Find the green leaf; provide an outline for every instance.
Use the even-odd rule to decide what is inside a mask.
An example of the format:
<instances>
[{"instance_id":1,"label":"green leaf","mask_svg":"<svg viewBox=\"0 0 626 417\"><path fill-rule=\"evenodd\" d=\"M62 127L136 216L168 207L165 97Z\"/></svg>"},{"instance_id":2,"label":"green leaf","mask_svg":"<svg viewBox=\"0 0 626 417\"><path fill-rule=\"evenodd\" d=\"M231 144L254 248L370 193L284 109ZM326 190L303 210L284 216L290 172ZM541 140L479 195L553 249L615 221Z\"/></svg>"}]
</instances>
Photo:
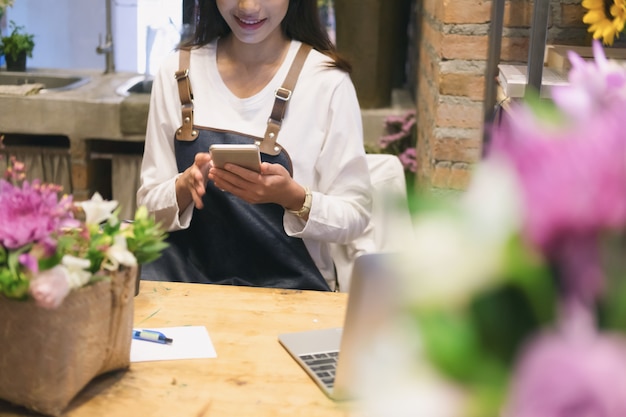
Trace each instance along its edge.
<instances>
[{"instance_id":1,"label":"green leaf","mask_svg":"<svg viewBox=\"0 0 626 417\"><path fill-rule=\"evenodd\" d=\"M24 26L18 26L14 21L10 21L9 26L12 32L8 35L0 38L0 52L5 55L10 55L15 60L17 59L19 54L23 52L27 54L27 56L32 57L32 52L34 48L34 34L24 33Z\"/></svg>"},{"instance_id":2,"label":"green leaf","mask_svg":"<svg viewBox=\"0 0 626 417\"><path fill-rule=\"evenodd\" d=\"M544 121L548 124L555 125L561 125L564 121L563 113L553 101L541 98L538 92L534 89L531 89L525 94L524 101L533 112L538 119Z\"/></svg>"},{"instance_id":3,"label":"green leaf","mask_svg":"<svg viewBox=\"0 0 626 417\"><path fill-rule=\"evenodd\" d=\"M139 207L136 212L135 217L129 228L130 232L126 236L128 248L135 256L139 264L147 263L155 260L160 257L161 253L168 245L165 241L168 235L163 229L160 224L157 224L152 216L149 216L145 207Z\"/></svg>"},{"instance_id":4,"label":"green leaf","mask_svg":"<svg viewBox=\"0 0 626 417\"><path fill-rule=\"evenodd\" d=\"M521 236L517 235L509 241L505 253L505 267L504 275L521 290L537 322L545 324L553 321L555 316L555 307L557 300L557 291L555 279L547 263L524 242Z\"/></svg>"},{"instance_id":5,"label":"green leaf","mask_svg":"<svg viewBox=\"0 0 626 417\"><path fill-rule=\"evenodd\" d=\"M474 372L474 365L480 357L480 348L478 344L478 336L469 318L457 313L446 311L438 310L434 311L424 311L417 313L418 322L427 357L445 375L455 380L466 382L472 379Z\"/></svg>"},{"instance_id":6,"label":"green leaf","mask_svg":"<svg viewBox=\"0 0 626 417\"><path fill-rule=\"evenodd\" d=\"M506 398L507 390L507 383L508 375L501 375L501 379L488 384L476 384L470 387L469 402L466 417L493 417L501 415L501 410Z\"/></svg>"},{"instance_id":7,"label":"green leaf","mask_svg":"<svg viewBox=\"0 0 626 417\"><path fill-rule=\"evenodd\" d=\"M605 275L607 292L605 290L598 304L599 325L603 328L621 331L626 331L626 294L626 256L626 235L623 231L616 233L607 233L600 239L602 259Z\"/></svg>"},{"instance_id":8,"label":"green leaf","mask_svg":"<svg viewBox=\"0 0 626 417\"><path fill-rule=\"evenodd\" d=\"M7 268L2 268L0 271L0 293L1 293L10 298L21 299L25 298L27 295L30 282L23 273Z\"/></svg>"},{"instance_id":9,"label":"green leaf","mask_svg":"<svg viewBox=\"0 0 626 417\"><path fill-rule=\"evenodd\" d=\"M481 351L490 357L496 359L507 367L512 366L521 345L532 333L541 327L541 322L536 318L531 304L523 291L518 286L508 283L502 286L478 295L472 302L470 307L471 315L477 330Z\"/></svg>"}]
</instances>

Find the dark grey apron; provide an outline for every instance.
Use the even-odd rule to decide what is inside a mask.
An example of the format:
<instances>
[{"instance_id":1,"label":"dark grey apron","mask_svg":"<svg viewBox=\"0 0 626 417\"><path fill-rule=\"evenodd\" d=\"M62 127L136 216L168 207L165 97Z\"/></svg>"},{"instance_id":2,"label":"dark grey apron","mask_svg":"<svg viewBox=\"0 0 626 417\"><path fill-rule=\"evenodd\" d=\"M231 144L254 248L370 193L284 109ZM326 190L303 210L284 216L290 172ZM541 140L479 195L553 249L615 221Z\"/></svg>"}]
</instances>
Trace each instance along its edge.
<instances>
[{"instance_id":1,"label":"dark grey apron","mask_svg":"<svg viewBox=\"0 0 626 417\"><path fill-rule=\"evenodd\" d=\"M301 239L288 236L283 229L284 208L276 204L250 204L215 187L212 182L208 182L203 200L204 208L200 210L195 208L189 229L171 232L167 240L170 245L156 261L142 266L141 279L150 280L240 285L315 290L330 290ZM281 164L292 174L291 161L286 151L275 142L285 108L278 110L280 121L273 118L277 111L275 105L264 140L234 132L219 131L193 126L193 113L186 113L185 98L182 93L183 119L190 117L191 121L179 129L175 142L175 152L179 173L192 166L196 153L208 151L210 145L218 143L233 144L262 143L261 161ZM191 95L189 83L183 85L182 92ZM278 90L276 102L287 102ZM291 85L287 90L287 98L295 86ZM187 79L188 70L183 77Z\"/></svg>"}]
</instances>

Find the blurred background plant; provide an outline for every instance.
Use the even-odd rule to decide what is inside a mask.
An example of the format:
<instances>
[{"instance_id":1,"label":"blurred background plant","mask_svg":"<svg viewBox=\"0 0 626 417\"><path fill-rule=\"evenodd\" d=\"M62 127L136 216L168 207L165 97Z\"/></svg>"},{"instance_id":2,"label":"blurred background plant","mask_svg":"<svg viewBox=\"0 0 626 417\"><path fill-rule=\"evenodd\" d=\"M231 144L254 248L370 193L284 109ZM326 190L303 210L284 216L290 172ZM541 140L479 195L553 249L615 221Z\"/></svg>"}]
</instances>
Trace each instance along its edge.
<instances>
[{"instance_id":1,"label":"blurred background plant","mask_svg":"<svg viewBox=\"0 0 626 417\"><path fill-rule=\"evenodd\" d=\"M17 61L20 54L24 54L25 57L32 57L32 52L35 46L34 38L34 34L26 32L24 26L17 25L12 19L9 23L10 32L5 36L0 36L0 54L4 55L7 60Z\"/></svg>"},{"instance_id":2,"label":"blurred background plant","mask_svg":"<svg viewBox=\"0 0 626 417\"><path fill-rule=\"evenodd\" d=\"M390 115L385 118L384 123L384 133L378 140L377 146L366 146L366 153L379 153L397 155L404 168L408 190L413 190L415 181L415 175L417 171L416 148L416 113L413 109L400 115Z\"/></svg>"},{"instance_id":3,"label":"blurred background plant","mask_svg":"<svg viewBox=\"0 0 626 417\"><path fill-rule=\"evenodd\" d=\"M499 125L489 126L491 139L486 158L476 166L469 188L460 197L419 195L413 212L415 243L400 255L397 320L370 348L377 359L364 368L363 383L368 400L361 415L393 417L421 415L432 417L574 417L589 416L620 417L626 414L626 276L626 135L622 126L626 110L626 69L606 59L600 42L593 41L595 61L589 62L572 53L568 87L552 91L552 102L530 96L525 102L513 103Z\"/></svg>"}]
</instances>

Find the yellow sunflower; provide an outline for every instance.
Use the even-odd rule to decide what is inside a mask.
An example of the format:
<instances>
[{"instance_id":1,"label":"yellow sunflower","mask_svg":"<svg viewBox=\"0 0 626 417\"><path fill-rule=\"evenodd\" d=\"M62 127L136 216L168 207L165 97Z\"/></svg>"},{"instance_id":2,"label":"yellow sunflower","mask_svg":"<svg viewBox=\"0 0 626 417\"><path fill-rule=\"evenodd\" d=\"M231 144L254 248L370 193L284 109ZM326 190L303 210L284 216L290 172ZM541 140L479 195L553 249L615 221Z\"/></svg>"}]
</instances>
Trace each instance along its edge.
<instances>
[{"instance_id":1,"label":"yellow sunflower","mask_svg":"<svg viewBox=\"0 0 626 417\"><path fill-rule=\"evenodd\" d=\"M617 38L624 28L626 21L626 0L583 0L581 5L589 11L583 17L583 22L590 25L588 31L592 33L594 39L602 38L604 45L612 45L615 38Z\"/></svg>"}]
</instances>

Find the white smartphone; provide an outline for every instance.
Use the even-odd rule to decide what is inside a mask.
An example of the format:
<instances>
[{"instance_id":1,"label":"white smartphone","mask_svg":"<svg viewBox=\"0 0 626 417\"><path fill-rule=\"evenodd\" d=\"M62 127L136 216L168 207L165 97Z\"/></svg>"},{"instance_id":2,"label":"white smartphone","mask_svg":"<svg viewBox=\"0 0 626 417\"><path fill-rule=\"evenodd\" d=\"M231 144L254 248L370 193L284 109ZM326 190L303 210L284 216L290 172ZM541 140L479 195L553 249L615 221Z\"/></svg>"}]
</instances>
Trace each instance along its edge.
<instances>
[{"instance_id":1,"label":"white smartphone","mask_svg":"<svg viewBox=\"0 0 626 417\"><path fill-rule=\"evenodd\" d=\"M260 167L261 163L259 147L254 144L212 144L209 149L214 166L222 169L226 163L231 163L260 173Z\"/></svg>"}]
</instances>

